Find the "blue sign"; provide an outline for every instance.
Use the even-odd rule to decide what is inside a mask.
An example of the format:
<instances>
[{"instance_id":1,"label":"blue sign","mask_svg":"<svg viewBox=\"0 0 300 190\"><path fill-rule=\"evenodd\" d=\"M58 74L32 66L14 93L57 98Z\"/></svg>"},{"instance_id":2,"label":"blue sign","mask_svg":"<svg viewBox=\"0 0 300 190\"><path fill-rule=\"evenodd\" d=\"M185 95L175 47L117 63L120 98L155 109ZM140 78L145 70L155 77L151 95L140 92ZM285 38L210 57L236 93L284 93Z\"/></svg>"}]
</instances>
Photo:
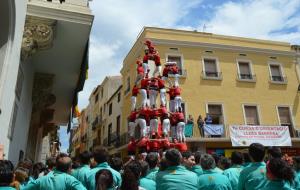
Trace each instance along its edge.
<instances>
[{"instance_id":1,"label":"blue sign","mask_svg":"<svg viewBox=\"0 0 300 190\"><path fill-rule=\"evenodd\" d=\"M219 135L223 136L224 134L224 126L221 124L205 124L204 127L204 132L205 136L215 135Z\"/></svg>"}]
</instances>

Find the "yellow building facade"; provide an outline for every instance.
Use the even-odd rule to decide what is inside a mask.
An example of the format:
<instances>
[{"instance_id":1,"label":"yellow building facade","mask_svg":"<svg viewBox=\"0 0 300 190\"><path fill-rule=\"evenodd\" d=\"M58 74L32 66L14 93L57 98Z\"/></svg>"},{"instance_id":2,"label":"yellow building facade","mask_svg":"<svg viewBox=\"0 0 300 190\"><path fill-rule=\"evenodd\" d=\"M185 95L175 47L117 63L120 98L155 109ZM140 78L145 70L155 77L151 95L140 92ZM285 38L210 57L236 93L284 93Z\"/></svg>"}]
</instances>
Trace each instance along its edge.
<instances>
[{"instance_id":1,"label":"yellow building facade","mask_svg":"<svg viewBox=\"0 0 300 190\"><path fill-rule=\"evenodd\" d=\"M300 94L298 90L299 82L299 66L297 60L296 52L289 43L236 37L219 35L190 31L145 27L138 37L135 43L124 60L121 72L123 79L123 86L124 92L122 112L122 133L127 133L127 117L130 113L130 100L131 92L136 76L136 59L144 57L144 46L143 42L147 39L151 40L160 54L162 65L168 61L176 61L181 70L180 83L186 116L191 115L194 119L195 125L193 129L193 137L188 139L189 145L194 149L216 147L231 147L228 126L236 124L275 125L290 125L294 146L298 141L298 133L297 129L300 129L300 113L299 102ZM220 138L210 138L200 137L199 131L196 122L199 115L204 118L207 113L216 115L216 122L223 125L226 133Z\"/></svg>"}]
</instances>

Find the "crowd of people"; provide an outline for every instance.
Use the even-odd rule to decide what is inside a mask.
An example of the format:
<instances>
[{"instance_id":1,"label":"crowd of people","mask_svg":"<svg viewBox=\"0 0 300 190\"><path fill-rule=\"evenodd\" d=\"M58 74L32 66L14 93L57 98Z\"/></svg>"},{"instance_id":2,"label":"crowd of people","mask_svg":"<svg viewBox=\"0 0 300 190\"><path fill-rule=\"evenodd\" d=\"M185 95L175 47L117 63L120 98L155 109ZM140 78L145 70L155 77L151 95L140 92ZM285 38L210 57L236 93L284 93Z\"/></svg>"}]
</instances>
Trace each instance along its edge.
<instances>
[{"instance_id":1,"label":"crowd of people","mask_svg":"<svg viewBox=\"0 0 300 190\"><path fill-rule=\"evenodd\" d=\"M49 158L46 162L46 164L40 163L33 164L30 160L25 160L20 162L14 167L11 161L5 160L0 160L0 190L18 189L24 190L111 190L189 190L285 190L300 189L300 155L292 158L282 154L281 149L277 147L270 147L266 150L264 146L258 143L254 143L249 146L248 151L234 151L230 158L219 155L215 153L209 154L198 151L193 153L189 151L180 153L177 149L170 149L162 153L153 152L140 154L136 158L132 156L124 163L120 157L110 157L106 148L101 147L96 149L91 153L87 152L83 152L76 158L71 159L67 154L61 153L55 158Z\"/></svg>"}]
</instances>

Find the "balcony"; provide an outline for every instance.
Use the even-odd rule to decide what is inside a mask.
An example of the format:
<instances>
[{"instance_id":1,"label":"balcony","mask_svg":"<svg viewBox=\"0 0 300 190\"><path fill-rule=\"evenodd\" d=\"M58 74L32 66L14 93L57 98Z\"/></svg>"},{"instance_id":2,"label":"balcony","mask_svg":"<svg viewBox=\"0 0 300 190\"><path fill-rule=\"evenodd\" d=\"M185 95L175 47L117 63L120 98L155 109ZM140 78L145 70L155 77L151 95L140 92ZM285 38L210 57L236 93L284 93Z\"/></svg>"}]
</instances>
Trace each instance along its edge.
<instances>
[{"instance_id":1,"label":"balcony","mask_svg":"<svg viewBox=\"0 0 300 190\"><path fill-rule=\"evenodd\" d=\"M287 77L285 76L271 75L270 78L270 82L276 84L287 84Z\"/></svg>"},{"instance_id":2,"label":"balcony","mask_svg":"<svg viewBox=\"0 0 300 190\"><path fill-rule=\"evenodd\" d=\"M216 72L206 71L202 71L202 79L209 80L222 80L222 72Z\"/></svg>"},{"instance_id":3,"label":"balcony","mask_svg":"<svg viewBox=\"0 0 300 190\"><path fill-rule=\"evenodd\" d=\"M97 116L92 123L92 129L95 130L98 126L102 124L102 118L99 116Z\"/></svg>"},{"instance_id":4,"label":"balcony","mask_svg":"<svg viewBox=\"0 0 300 190\"><path fill-rule=\"evenodd\" d=\"M256 75L252 74L243 74L239 73L237 76L237 80L239 81L248 82L256 82Z\"/></svg>"}]
</instances>

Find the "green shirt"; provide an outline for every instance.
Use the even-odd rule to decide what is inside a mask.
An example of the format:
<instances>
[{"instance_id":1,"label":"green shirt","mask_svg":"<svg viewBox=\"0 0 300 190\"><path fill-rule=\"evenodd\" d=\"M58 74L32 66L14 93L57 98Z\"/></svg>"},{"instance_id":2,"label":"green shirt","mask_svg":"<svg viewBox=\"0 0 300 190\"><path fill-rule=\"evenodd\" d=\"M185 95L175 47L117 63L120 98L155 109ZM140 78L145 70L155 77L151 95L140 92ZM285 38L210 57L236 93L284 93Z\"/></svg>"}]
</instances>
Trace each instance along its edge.
<instances>
[{"instance_id":1,"label":"green shirt","mask_svg":"<svg viewBox=\"0 0 300 190\"><path fill-rule=\"evenodd\" d=\"M238 184L238 190L260 190L260 189L262 185L263 187L266 182L266 164L263 162L255 162L257 163L252 163L241 171Z\"/></svg>"},{"instance_id":2,"label":"green shirt","mask_svg":"<svg viewBox=\"0 0 300 190\"><path fill-rule=\"evenodd\" d=\"M244 168L240 165L233 165L231 168L224 170L223 175L227 176L231 184L233 190L239 189L238 188L238 182L240 174L243 169Z\"/></svg>"},{"instance_id":3,"label":"green shirt","mask_svg":"<svg viewBox=\"0 0 300 190\"><path fill-rule=\"evenodd\" d=\"M22 190L86 190L86 189L82 184L82 183L72 176L66 173L61 172L56 170L52 171L54 172L48 174L48 175L41 177L38 179L29 183L26 187L22 188Z\"/></svg>"},{"instance_id":4,"label":"green shirt","mask_svg":"<svg viewBox=\"0 0 300 190\"><path fill-rule=\"evenodd\" d=\"M28 181L23 182L20 186L20 190L21 189L25 188L28 184L36 180L30 176L28 180Z\"/></svg>"},{"instance_id":5,"label":"green shirt","mask_svg":"<svg viewBox=\"0 0 300 190\"><path fill-rule=\"evenodd\" d=\"M232 190L232 188L229 180L226 176L222 175L215 167L215 169L209 170L203 170L203 175L200 176L198 181L199 187L198 189L201 190Z\"/></svg>"},{"instance_id":6,"label":"green shirt","mask_svg":"<svg viewBox=\"0 0 300 190\"><path fill-rule=\"evenodd\" d=\"M147 190L156 190L156 182L150 179L146 178L141 178L140 181L140 187L141 187Z\"/></svg>"},{"instance_id":7,"label":"green shirt","mask_svg":"<svg viewBox=\"0 0 300 190\"><path fill-rule=\"evenodd\" d=\"M203 170L201 166L199 165L194 165L191 170L192 172L196 173L198 177L203 174Z\"/></svg>"},{"instance_id":8,"label":"green shirt","mask_svg":"<svg viewBox=\"0 0 300 190\"><path fill-rule=\"evenodd\" d=\"M297 190L300 190L300 171L296 171L298 172L295 172L295 177L293 182L292 187Z\"/></svg>"},{"instance_id":9,"label":"green shirt","mask_svg":"<svg viewBox=\"0 0 300 190\"><path fill-rule=\"evenodd\" d=\"M95 190L96 186L96 183L95 176L98 171L102 169L107 169L111 171L113 177L114 185L115 186L121 186L121 176L119 172L110 167L108 163L107 162L103 162L105 163L98 164L95 168L91 169L89 173L87 173L85 177L86 181L87 187L88 190Z\"/></svg>"},{"instance_id":10,"label":"green shirt","mask_svg":"<svg viewBox=\"0 0 300 190\"><path fill-rule=\"evenodd\" d=\"M15 190L15 188L11 187L0 187L0 190Z\"/></svg>"},{"instance_id":11,"label":"green shirt","mask_svg":"<svg viewBox=\"0 0 300 190\"><path fill-rule=\"evenodd\" d=\"M264 185L264 186L259 189L262 190L294 190L293 187L292 189L288 182L285 182L281 180L267 180L267 181Z\"/></svg>"},{"instance_id":12,"label":"green shirt","mask_svg":"<svg viewBox=\"0 0 300 190\"><path fill-rule=\"evenodd\" d=\"M179 190L177 189L184 190L197 190L198 188L198 178L196 174L192 172L185 169L185 167L178 165L180 166L176 166L168 167L166 170L158 172L156 178L156 189L159 190Z\"/></svg>"},{"instance_id":13,"label":"green shirt","mask_svg":"<svg viewBox=\"0 0 300 190\"><path fill-rule=\"evenodd\" d=\"M218 167L216 167L213 169L217 172L222 174L223 172L223 170Z\"/></svg>"},{"instance_id":14,"label":"green shirt","mask_svg":"<svg viewBox=\"0 0 300 190\"><path fill-rule=\"evenodd\" d=\"M156 180L156 176L159 170L159 168L157 167L153 169L151 169L149 170L147 176L146 174L145 178L150 179L154 181Z\"/></svg>"},{"instance_id":15,"label":"green shirt","mask_svg":"<svg viewBox=\"0 0 300 190\"><path fill-rule=\"evenodd\" d=\"M80 167L73 171L71 175L81 182L86 188L87 186L85 177L90 171L90 167L88 165L84 165Z\"/></svg>"}]
</instances>

